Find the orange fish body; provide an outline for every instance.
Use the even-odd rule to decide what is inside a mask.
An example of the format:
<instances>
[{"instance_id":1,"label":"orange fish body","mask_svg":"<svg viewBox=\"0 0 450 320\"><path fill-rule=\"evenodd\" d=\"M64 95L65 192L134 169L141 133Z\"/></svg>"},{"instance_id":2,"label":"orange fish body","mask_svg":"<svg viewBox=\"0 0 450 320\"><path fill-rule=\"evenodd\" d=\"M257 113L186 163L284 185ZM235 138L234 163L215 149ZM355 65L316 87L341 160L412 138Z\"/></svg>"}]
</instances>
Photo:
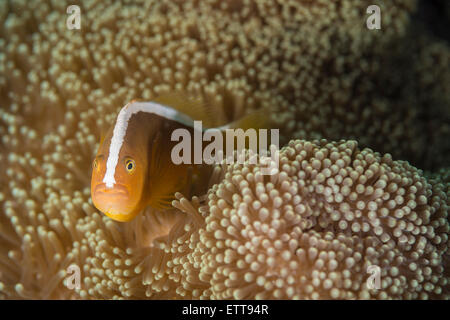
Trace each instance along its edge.
<instances>
[{"instance_id":1,"label":"orange fish body","mask_svg":"<svg viewBox=\"0 0 450 320\"><path fill-rule=\"evenodd\" d=\"M171 136L174 130L182 128L190 132L194 137L194 129L190 122L193 119L202 120L208 127L212 127L213 123L208 117L205 107L195 101L180 96L162 97L152 102L131 102L123 108L119 114L115 124L101 141L97 154L94 160L91 183L91 196L95 207L114 220L123 222L130 221L147 206L162 209L169 208L176 192L187 192L192 182L193 171L204 176L208 174L210 167L204 164L181 163L176 165L172 158L172 150L178 142L172 141ZM196 152L192 144L192 155Z\"/></svg>"}]
</instances>

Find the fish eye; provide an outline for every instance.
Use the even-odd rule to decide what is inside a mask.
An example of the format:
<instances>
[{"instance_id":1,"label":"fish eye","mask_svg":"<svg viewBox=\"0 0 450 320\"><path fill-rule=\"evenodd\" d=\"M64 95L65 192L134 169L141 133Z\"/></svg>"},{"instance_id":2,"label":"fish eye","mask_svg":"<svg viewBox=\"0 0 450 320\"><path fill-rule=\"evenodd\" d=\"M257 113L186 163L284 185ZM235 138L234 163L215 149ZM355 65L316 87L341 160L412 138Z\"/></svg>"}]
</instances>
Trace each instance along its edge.
<instances>
[{"instance_id":1,"label":"fish eye","mask_svg":"<svg viewBox=\"0 0 450 320\"><path fill-rule=\"evenodd\" d=\"M135 166L135 161L131 159L128 159L125 164L126 171L127 170L130 174L133 170L134 172Z\"/></svg>"}]
</instances>

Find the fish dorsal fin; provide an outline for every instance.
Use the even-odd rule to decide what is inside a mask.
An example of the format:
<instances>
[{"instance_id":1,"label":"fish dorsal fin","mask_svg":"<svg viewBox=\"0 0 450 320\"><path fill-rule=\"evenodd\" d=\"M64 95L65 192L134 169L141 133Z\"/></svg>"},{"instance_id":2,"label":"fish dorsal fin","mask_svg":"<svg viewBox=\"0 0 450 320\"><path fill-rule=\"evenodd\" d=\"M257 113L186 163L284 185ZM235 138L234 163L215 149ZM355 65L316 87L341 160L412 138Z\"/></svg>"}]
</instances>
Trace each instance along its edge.
<instances>
[{"instance_id":1,"label":"fish dorsal fin","mask_svg":"<svg viewBox=\"0 0 450 320\"><path fill-rule=\"evenodd\" d=\"M174 109L181 113L185 114L194 120L201 121L204 128L210 128L214 127L214 118L212 114L212 109L208 107L204 100L198 97L191 96L186 93L180 92L175 92L177 93L164 94L152 100L157 103Z\"/></svg>"}]
</instances>

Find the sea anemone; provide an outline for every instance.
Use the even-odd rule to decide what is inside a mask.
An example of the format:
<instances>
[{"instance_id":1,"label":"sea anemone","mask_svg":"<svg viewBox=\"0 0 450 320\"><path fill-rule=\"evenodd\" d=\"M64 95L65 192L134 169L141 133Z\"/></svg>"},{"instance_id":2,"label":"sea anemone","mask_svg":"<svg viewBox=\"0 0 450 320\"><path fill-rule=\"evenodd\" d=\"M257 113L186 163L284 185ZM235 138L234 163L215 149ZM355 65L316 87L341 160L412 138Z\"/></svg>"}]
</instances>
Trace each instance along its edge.
<instances>
[{"instance_id":1,"label":"sea anemone","mask_svg":"<svg viewBox=\"0 0 450 320\"><path fill-rule=\"evenodd\" d=\"M204 220L198 231L190 235L195 224L189 225L169 242L173 254L167 263L166 279L178 273L182 296L190 292L190 297L221 299L365 299L371 298L418 299L449 298L450 280L448 272L449 256L448 184L426 180L422 172L403 161L393 161L389 154L381 155L369 149L360 150L355 141L328 142L324 140L310 142L297 140L289 143L280 153L280 171L272 176L263 176L258 165L229 165L222 169L224 178L209 190L206 205L191 204L185 198L175 205L191 215L203 216ZM378 266L380 270L380 286L377 290L367 288L368 266Z\"/></svg>"}]
</instances>

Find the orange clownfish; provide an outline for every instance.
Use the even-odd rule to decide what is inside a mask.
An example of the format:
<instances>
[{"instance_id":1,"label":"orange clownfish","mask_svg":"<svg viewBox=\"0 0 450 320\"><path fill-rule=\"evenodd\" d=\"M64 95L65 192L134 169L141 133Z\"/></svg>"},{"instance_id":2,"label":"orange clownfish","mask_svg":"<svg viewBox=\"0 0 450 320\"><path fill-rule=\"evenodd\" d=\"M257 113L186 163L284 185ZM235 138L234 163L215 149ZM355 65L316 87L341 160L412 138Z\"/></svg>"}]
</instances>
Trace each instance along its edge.
<instances>
[{"instance_id":1,"label":"orange clownfish","mask_svg":"<svg viewBox=\"0 0 450 320\"><path fill-rule=\"evenodd\" d=\"M192 183L190 172L196 168L211 167L204 164L200 165L176 164L171 160L171 150L178 143L171 140L171 133L178 128L184 128L193 132L194 119L202 121L206 128L217 128L222 131L226 128L261 128L265 127L264 113L260 111L255 112L239 120L227 125L218 126L214 121L213 111L198 101L179 94L173 94L160 97L151 102L141 102L134 100L123 107L119 113L115 123L101 140L97 154L93 162L91 185L91 195L94 206L112 219L123 222L130 221L147 206L162 209L170 208L175 193L185 191Z\"/></svg>"}]
</instances>

